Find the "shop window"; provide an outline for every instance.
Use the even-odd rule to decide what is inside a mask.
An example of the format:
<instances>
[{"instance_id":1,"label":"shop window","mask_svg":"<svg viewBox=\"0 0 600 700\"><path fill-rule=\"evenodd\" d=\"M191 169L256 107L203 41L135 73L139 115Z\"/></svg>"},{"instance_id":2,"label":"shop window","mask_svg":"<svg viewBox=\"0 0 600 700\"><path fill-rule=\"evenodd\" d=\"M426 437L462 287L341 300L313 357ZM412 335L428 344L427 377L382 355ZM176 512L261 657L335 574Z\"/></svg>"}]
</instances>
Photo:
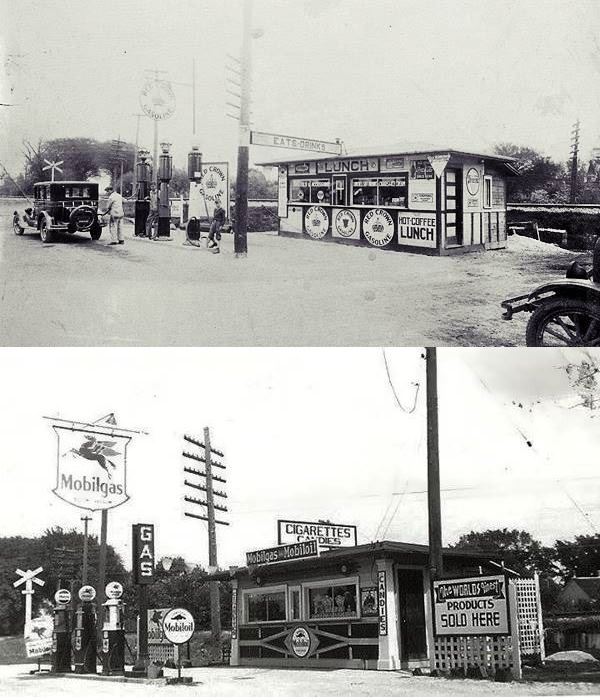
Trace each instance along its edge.
<instances>
[{"instance_id":1,"label":"shop window","mask_svg":"<svg viewBox=\"0 0 600 700\"><path fill-rule=\"evenodd\" d=\"M301 601L300 586L296 587L289 588L289 602L290 620L299 620L302 618L301 613Z\"/></svg>"},{"instance_id":2,"label":"shop window","mask_svg":"<svg viewBox=\"0 0 600 700\"><path fill-rule=\"evenodd\" d=\"M406 208L407 204L407 175L403 175L393 178L380 178L354 179L352 182L352 203L355 205L398 207Z\"/></svg>"},{"instance_id":3,"label":"shop window","mask_svg":"<svg viewBox=\"0 0 600 700\"><path fill-rule=\"evenodd\" d=\"M352 203L355 205L377 205L377 191L378 183L377 179L372 178L370 179L355 179L352 183Z\"/></svg>"},{"instance_id":4,"label":"shop window","mask_svg":"<svg viewBox=\"0 0 600 700\"><path fill-rule=\"evenodd\" d=\"M283 621L286 619L286 612L285 589L273 591L264 591L248 592L244 594L245 600L245 606L246 622L260 622Z\"/></svg>"},{"instance_id":5,"label":"shop window","mask_svg":"<svg viewBox=\"0 0 600 700\"><path fill-rule=\"evenodd\" d=\"M329 179L290 179L290 201L293 202L319 204L326 205L331 204L331 183Z\"/></svg>"},{"instance_id":6,"label":"shop window","mask_svg":"<svg viewBox=\"0 0 600 700\"><path fill-rule=\"evenodd\" d=\"M484 208L491 208L492 204L492 176L484 176Z\"/></svg>"},{"instance_id":7,"label":"shop window","mask_svg":"<svg viewBox=\"0 0 600 700\"><path fill-rule=\"evenodd\" d=\"M311 619L354 618L358 617L357 604L358 587L356 582L345 583L324 583L307 586L307 601L310 620Z\"/></svg>"}]
</instances>

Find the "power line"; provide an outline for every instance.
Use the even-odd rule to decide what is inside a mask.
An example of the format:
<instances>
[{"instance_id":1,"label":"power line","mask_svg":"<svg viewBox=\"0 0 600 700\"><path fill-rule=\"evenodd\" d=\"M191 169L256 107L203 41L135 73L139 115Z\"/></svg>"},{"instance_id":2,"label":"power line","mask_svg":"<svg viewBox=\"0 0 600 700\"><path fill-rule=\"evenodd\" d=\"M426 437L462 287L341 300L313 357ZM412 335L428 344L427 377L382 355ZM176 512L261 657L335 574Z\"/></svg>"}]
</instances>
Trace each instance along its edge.
<instances>
[{"instance_id":1,"label":"power line","mask_svg":"<svg viewBox=\"0 0 600 700\"><path fill-rule=\"evenodd\" d=\"M396 403L403 412L410 414L414 412L416 408L420 385L417 381L411 384L416 387L412 408L408 409L403 406L398 396L391 377L385 349L381 347L386 373L388 382L392 391Z\"/></svg>"}]
</instances>

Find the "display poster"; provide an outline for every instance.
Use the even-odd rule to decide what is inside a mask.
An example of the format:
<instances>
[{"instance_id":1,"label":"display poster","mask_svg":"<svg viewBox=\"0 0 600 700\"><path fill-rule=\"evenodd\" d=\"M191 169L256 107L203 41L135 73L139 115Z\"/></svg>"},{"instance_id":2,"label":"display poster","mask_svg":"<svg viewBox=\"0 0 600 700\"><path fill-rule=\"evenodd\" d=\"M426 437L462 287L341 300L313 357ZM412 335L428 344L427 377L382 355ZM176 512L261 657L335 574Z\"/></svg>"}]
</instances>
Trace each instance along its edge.
<instances>
[{"instance_id":1,"label":"display poster","mask_svg":"<svg viewBox=\"0 0 600 700\"><path fill-rule=\"evenodd\" d=\"M281 219L287 217L288 187L288 171L287 166L281 165L278 170L278 215Z\"/></svg>"},{"instance_id":2,"label":"display poster","mask_svg":"<svg viewBox=\"0 0 600 700\"><path fill-rule=\"evenodd\" d=\"M436 635L441 636L510 634L508 602L508 581L504 575L491 575L487 576L433 581L434 630Z\"/></svg>"},{"instance_id":3,"label":"display poster","mask_svg":"<svg viewBox=\"0 0 600 700\"><path fill-rule=\"evenodd\" d=\"M354 240L360 240L359 211L342 208L334 208L332 214L332 236L335 238L342 238Z\"/></svg>"}]
</instances>

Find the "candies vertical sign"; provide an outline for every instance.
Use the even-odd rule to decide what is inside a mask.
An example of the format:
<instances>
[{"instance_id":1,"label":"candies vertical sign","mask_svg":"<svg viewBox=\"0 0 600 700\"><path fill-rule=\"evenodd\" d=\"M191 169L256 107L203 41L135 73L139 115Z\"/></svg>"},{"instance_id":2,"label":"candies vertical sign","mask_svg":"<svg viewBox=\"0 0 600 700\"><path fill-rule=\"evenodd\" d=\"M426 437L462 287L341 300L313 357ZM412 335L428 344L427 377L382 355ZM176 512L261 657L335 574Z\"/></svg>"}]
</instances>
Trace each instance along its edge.
<instances>
[{"instance_id":1,"label":"candies vertical sign","mask_svg":"<svg viewBox=\"0 0 600 700\"><path fill-rule=\"evenodd\" d=\"M132 561L133 583L139 585L149 584L153 582L155 570L154 545L154 524L134 524L132 527Z\"/></svg>"}]
</instances>

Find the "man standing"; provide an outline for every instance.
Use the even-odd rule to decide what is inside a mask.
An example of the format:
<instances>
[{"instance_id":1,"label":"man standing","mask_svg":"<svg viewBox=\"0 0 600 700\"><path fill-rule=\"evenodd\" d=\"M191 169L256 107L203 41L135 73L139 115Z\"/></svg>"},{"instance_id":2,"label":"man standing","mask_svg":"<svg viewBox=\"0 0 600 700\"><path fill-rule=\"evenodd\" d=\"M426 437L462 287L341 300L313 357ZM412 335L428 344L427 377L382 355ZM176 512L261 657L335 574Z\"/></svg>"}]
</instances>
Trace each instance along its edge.
<instances>
[{"instance_id":1,"label":"man standing","mask_svg":"<svg viewBox=\"0 0 600 700\"><path fill-rule=\"evenodd\" d=\"M220 252L219 242L221 239L221 229L225 222L225 211L221 206L220 198L216 197L215 200L215 207L213 215L213 220L210 227L207 244L208 248L212 249L212 252L216 253Z\"/></svg>"},{"instance_id":2,"label":"man standing","mask_svg":"<svg viewBox=\"0 0 600 700\"><path fill-rule=\"evenodd\" d=\"M124 215L123 202L123 198L119 193L115 192L111 186L105 188L105 191L108 196L107 204L107 208L103 215L110 215L109 228L111 237L111 241L110 245L124 244L124 240L122 230L122 223Z\"/></svg>"},{"instance_id":3,"label":"man standing","mask_svg":"<svg viewBox=\"0 0 600 700\"><path fill-rule=\"evenodd\" d=\"M150 187L149 200L150 204L149 211L146 223L146 234L149 239L156 240L158 229L157 222L158 224L158 195L155 183L151 183ZM153 234L153 228L156 224L156 234Z\"/></svg>"}]
</instances>

